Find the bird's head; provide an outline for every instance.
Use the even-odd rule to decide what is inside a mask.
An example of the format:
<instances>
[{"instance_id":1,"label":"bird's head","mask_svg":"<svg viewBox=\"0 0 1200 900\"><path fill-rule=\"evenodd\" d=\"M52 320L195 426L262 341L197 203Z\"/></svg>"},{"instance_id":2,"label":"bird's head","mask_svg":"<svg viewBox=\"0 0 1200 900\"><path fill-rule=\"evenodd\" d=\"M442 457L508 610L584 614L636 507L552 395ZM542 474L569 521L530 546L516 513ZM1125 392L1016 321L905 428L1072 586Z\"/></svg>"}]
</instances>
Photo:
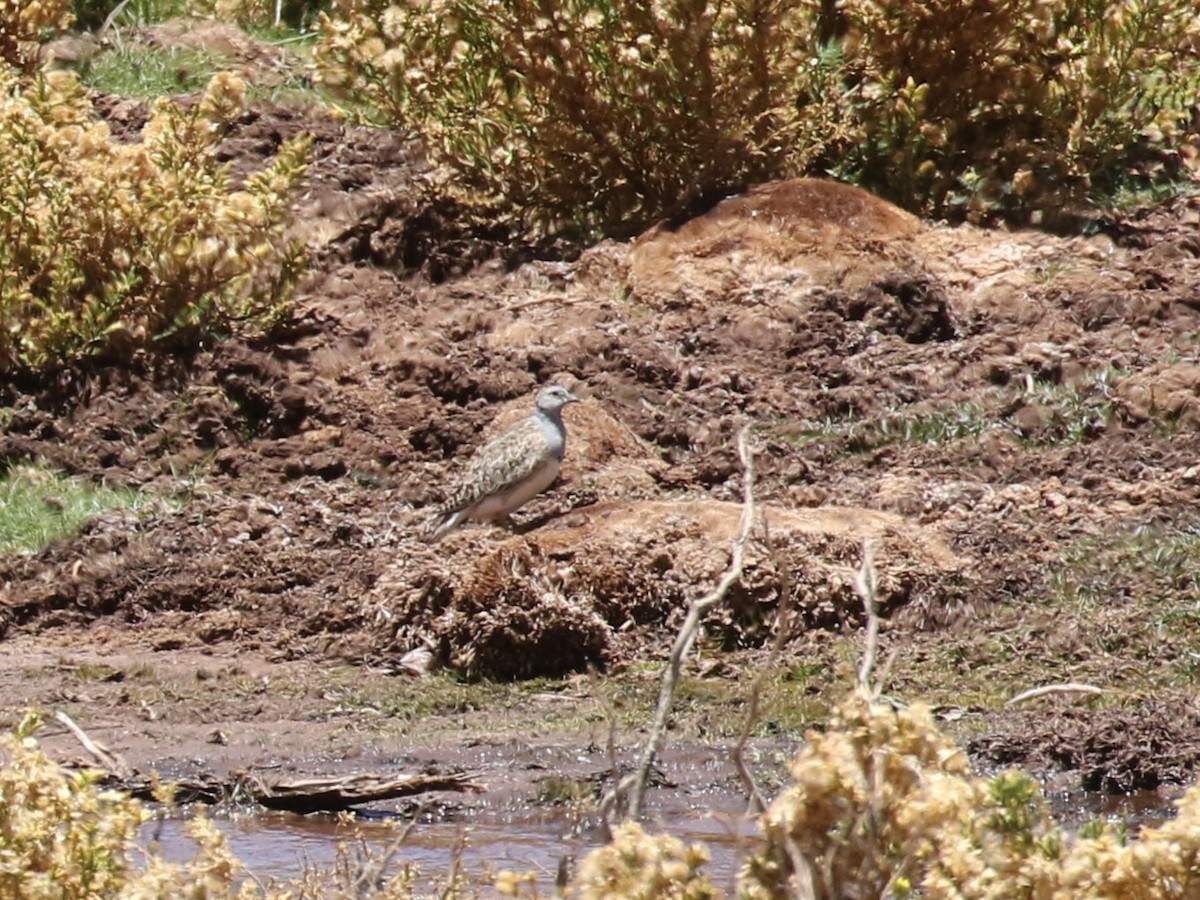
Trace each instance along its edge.
<instances>
[{"instance_id":1,"label":"bird's head","mask_svg":"<svg viewBox=\"0 0 1200 900\"><path fill-rule=\"evenodd\" d=\"M577 402L581 400L565 388L559 385L551 385L542 389L537 395L536 404L538 410L547 413L556 413L564 406L573 402Z\"/></svg>"}]
</instances>

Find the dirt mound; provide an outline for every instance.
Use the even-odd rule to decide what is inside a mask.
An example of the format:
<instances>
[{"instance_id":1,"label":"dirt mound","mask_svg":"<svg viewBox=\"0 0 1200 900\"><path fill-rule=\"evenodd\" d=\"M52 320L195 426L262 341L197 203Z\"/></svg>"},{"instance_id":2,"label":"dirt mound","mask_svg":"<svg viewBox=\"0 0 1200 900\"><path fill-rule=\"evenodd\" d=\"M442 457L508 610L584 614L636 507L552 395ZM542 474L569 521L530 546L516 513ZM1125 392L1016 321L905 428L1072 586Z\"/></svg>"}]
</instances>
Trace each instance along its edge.
<instances>
[{"instance_id":1,"label":"dirt mound","mask_svg":"<svg viewBox=\"0 0 1200 900\"><path fill-rule=\"evenodd\" d=\"M886 202L848 185L814 179L799 179L752 187L746 194L724 200L707 213L676 226L658 225L634 241L630 255L629 283L636 299L662 310L718 298L760 302L763 294L783 291L794 296L816 288L856 290L898 270L916 268L908 248L921 227L918 220Z\"/></svg>"},{"instance_id":2,"label":"dirt mound","mask_svg":"<svg viewBox=\"0 0 1200 900\"><path fill-rule=\"evenodd\" d=\"M615 658L663 654L690 601L709 591L729 564L730 546L739 529L740 505L698 501L615 503L585 507L524 535L504 538L485 528L452 534L434 548L411 547L380 578L363 615L385 633L377 645L392 648L394 659L416 646L433 647L446 662L468 673L500 678L550 676L606 665ZM866 537L880 543L881 602L885 609L937 599L945 579L961 575L964 565L937 538L895 516L862 509L760 510L758 536L748 549L744 574L705 627L724 648L759 645L771 633L783 590L790 590L796 614L788 627L797 633L807 628L833 626L860 618L863 606L851 585ZM761 541L763 519L769 522L770 547Z\"/></svg>"},{"instance_id":3,"label":"dirt mound","mask_svg":"<svg viewBox=\"0 0 1200 900\"><path fill-rule=\"evenodd\" d=\"M1200 364L1186 362L1182 363L1154 365L1122 382L1116 391L1124 413L1134 421L1141 423L1164 417L1184 428L1195 429L1200 423Z\"/></svg>"}]
</instances>

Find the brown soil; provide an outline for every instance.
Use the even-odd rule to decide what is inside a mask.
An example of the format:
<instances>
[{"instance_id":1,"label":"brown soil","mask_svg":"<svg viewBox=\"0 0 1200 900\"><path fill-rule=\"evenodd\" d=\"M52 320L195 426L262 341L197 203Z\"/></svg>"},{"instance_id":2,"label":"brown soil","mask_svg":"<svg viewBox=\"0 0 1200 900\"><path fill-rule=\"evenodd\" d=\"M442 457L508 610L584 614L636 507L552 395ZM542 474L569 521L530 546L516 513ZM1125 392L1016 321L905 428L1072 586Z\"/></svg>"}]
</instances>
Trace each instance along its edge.
<instances>
[{"instance_id":1,"label":"brown soil","mask_svg":"<svg viewBox=\"0 0 1200 900\"><path fill-rule=\"evenodd\" d=\"M1180 714L1195 668L1187 630L1163 630L1155 604L1197 601L1188 566L1163 574L1131 543L1150 533L1175 542L1190 533L1200 492L1200 365L1194 363L1200 318L1200 201L1177 200L1088 237L936 227L845 186L809 180L761 186L686 223L565 255L524 242L421 192L424 164L414 144L314 112L257 106L221 150L242 177L302 128L316 135L316 156L298 212L314 260L292 318L270 342L217 344L193 355L0 387L0 405L12 409L0 460L42 459L71 473L143 488L165 499L151 512L109 511L38 554L0 560L0 680L10 721L25 705L64 706L137 763L240 765L271 758L316 767L351 754L495 733L532 740L537 704L482 709L462 685L462 706L424 710L386 728L362 710L383 697L424 690L402 671L404 654L421 646L462 679L566 679L553 688L603 696L603 672L621 677L663 658L688 600L707 592L727 566L743 493L734 435L753 424L760 519L743 578L709 622L696 679L720 679L761 662L784 589L795 599L788 664L814 663L825 674L796 694L843 691L862 609L851 585L864 538L877 539L890 685L897 695L955 709L982 760L1079 768L1091 786L1125 789L1190 778L1200 745L1200 718ZM429 546L417 532L465 453L527 408L536 386L557 379L587 398L567 411L570 445L560 484L519 513L516 531L469 527ZM1016 714L1001 710L1002 697L1042 682L1092 680L1109 691L1101 701L1054 698ZM143 121L136 104L105 97L97 106L129 140ZM354 690L371 701L333 714Z\"/></svg>"}]
</instances>

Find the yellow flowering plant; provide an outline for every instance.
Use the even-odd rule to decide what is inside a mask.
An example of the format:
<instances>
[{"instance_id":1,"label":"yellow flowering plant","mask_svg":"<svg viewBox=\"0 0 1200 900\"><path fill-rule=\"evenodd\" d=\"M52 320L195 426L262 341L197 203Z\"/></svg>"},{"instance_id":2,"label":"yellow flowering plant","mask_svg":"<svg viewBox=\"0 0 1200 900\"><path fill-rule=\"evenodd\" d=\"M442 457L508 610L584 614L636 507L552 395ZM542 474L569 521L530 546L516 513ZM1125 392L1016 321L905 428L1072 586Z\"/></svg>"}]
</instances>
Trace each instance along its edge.
<instances>
[{"instance_id":1,"label":"yellow flowering plant","mask_svg":"<svg viewBox=\"0 0 1200 900\"><path fill-rule=\"evenodd\" d=\"M245 103L245 83L232 73L214 76L200 101L187 109L164 100L158 102L139 144L114 142L106 124L96 121L83 88L70 73L44 73L22 80L13 69L0 68L0 181L6 201L0 208L0 371L49 369L85 356L123 357L154 345L193 344L206 334L241 333L268 329L285 309L304 258L304 249L287 235L292 195L306 168L309 139L303 136L283 144L273 161L234 190L227 169L212 152Z\"/></svg>"}]
</instances>

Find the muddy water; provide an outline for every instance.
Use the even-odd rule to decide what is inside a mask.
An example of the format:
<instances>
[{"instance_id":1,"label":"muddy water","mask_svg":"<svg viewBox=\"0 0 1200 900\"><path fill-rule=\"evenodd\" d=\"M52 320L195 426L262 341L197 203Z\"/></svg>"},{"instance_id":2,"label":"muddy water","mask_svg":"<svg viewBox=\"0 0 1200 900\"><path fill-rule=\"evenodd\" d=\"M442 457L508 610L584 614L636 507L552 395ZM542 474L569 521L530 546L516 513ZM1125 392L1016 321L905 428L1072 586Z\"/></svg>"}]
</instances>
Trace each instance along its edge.
<instances>
[{"instance_id":1,"label":"muddy water","mask_svg":"<svg viewBox=\"0 0 1200 900\"><path fill-rule=\"evenodd\" d=\"M1144 790L1121 794L1108 794L1078 791L1048 794L1049 807L1052 814L1069 832L1074 833L1083 825L1095 820L1124 824L1133 835L1142 827L1154 827L1175 816L1177 803L1187 789L1179 786L1166 786L1157 790Z\"/></svg>"},{"instance_id":2,"label":"muddy water","mask_svg":"<svg viewBox=\"0 0 1200 900\"><path fill-rule=\"evenodd\" d=\"M438 750L442 762L476 773L488 790L478 795L439 795L420 813L395 858L394 872L405 863L420 866L423 885L448 873L457 854L467 875L475 879L502 869L538 873L539 886L552 886L564 858L580 859L607 839L588 809L533 798L554 792L553 778L589 796L597 779L605 779L612 767L606 751L591 746L581 749L579 742L537 743L506 739ZM756 847L757 823L745 816L747 800L727 747L679 741L659 759L656 784L647 792L647 831L669 833L687 842L704 841L712 859L706 870L717 886L732 889L741 861ZM377 855L389 849L408 819L388 822L372 814L346 825L330 815L244 814L212 817L228 838L233 851L255 878L285 880L299 876L306 868L328 870L334 865L337 843L361 841ZM766 796L773 796L786 776L785 762L796 752L797 742L776 740L749 743L746 761ZM157 835L160 851L171 862L185 862L196 852L183 821L173 819L146 825L146 844ZM365 756L354 761L368 770L385 771L390 760ZM632 759L636 748L618 747L618 759Z\"/></svg>"},{"instance_id":3,"label":"muddy water","mask_svg":"<svg viewBox=\"0 0 1200 900\"><path fill-rule=\"evenodd\" d=\"M419 822L412 827L389 872L407 864L419 867L423 878L436 883L449 871L456 854L470 879L486 881L499 869L537 872L542 886L552 885L564 857L579 858L604 841L600 830L565 808L527 809L522 811L477 809L460 813L458 821ZM218 827L225 833L234 852L256 879L285 881L299 876L307 869L333 869L337 842L360 841L376 854L385 853L397 836L393 827L381 820L361 819L347 826L326 815L244 814L217 819ZM708 871L716 886L732 889L742 859L757 846L757 828L743 815L745 802L731 791L714 792L702 802L681 803L677 794L668 807L652 812L651 829L668 832L687 842L704 841L712 855ZM1048 796L1052 813L1071 833L1094 818L1124 823L1134 834L1140 826L1158 824L1173 815L1173 803L1183 791L1175 788L1119 795L1060 792ZM196 851L182 820L174 819L147 824L144 836L147 844L156 839L163 856L174 862L186 862Z\"/></svg>"},{"instance_id":4,"label":"muddy water","mask_svg":"<svg viewBox=\"0 0 1200 900\"><path fill-rule=\"evenodd\" d=\"M456 854L471 880L486 879L500 869L538 872L539 885L552 886L564 857L577 859L604 842L599 829L584 827L573 814L551 810L520 816L470 816L470 821L415 824L388 870L393 873L406 864L418 866L423 878L436 881L449 872ZM256 879L285 881L299 876L307 869L333 869L337 842L362 842L375 854L384 854L396 839L397 831L381 821L359 821L347 826L326 815L300 816L290 814L246 815L215 820L233 851ZM723 811L687 819L658 817L653 830L666 830L687 842L704 841L712 857L707 870L715 884L732 888L741 859L755 843L756 827L737 812ZM172 862L182 863L192 858L196 849L181 819L147 824L144 836L147 844L156 839L161 854Z\"/></svg>"}]
</instances>

